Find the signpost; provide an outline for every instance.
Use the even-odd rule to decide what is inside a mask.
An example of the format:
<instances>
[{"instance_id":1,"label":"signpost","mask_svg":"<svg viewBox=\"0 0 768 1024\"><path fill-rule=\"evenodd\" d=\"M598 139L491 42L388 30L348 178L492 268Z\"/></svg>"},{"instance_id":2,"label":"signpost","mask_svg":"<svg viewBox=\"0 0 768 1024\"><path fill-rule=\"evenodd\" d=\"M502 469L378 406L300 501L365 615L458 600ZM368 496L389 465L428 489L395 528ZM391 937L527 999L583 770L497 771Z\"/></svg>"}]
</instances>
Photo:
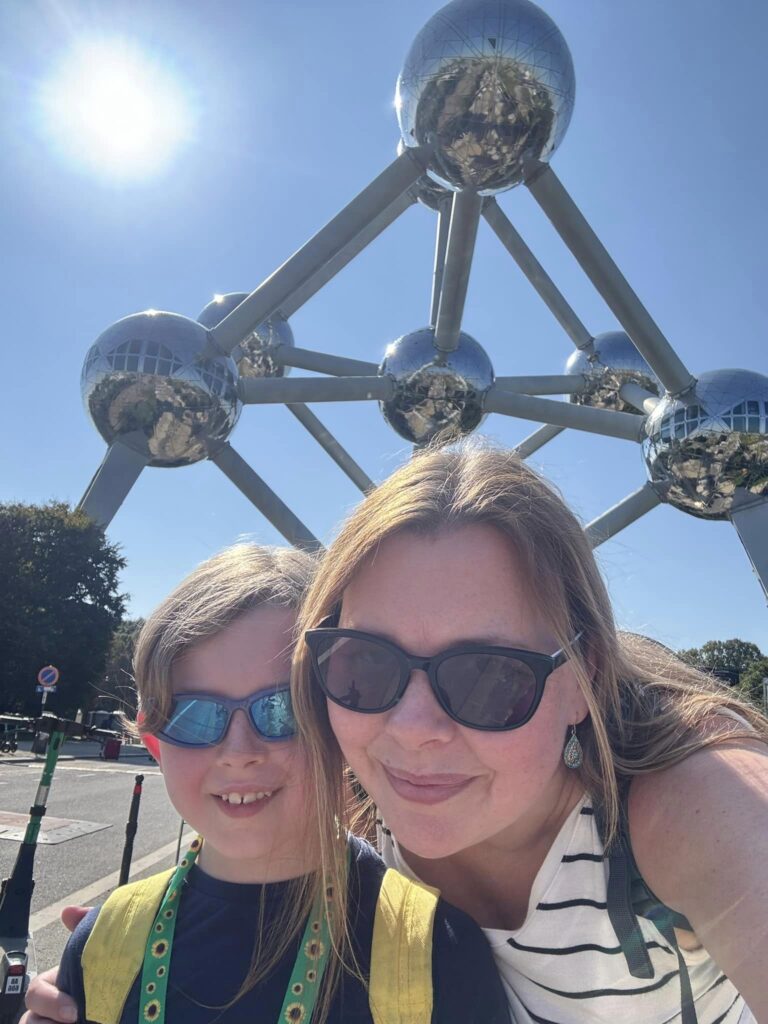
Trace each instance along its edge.
<instances>
[{"instance_id":1,"label":"signpost","mask_svg":"<svg viewBox=\"0 0 768 1024\"><path fill-rule=\"evenodd\" d=\"M47 697L49 692L55 692L60 676L59 669L52 665L48 665L40 669L37 676L37 684L36 691L41 693L41 714L43 713Z\"/></svg>"}]
</instances>

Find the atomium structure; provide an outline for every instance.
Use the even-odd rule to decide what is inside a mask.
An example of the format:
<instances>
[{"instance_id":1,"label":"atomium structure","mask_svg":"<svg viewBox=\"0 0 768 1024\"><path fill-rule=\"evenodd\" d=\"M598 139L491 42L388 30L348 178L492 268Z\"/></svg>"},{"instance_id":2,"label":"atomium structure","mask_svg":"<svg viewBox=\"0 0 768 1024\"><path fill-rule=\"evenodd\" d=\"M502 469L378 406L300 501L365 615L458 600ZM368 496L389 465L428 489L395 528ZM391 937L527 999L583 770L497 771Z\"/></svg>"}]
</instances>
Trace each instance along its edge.
<instances>
[{"instance_id":1,"label":"atomium structure","mask_svg":"<svg viewBox=\"0 0 768 1024\"><path fill-rule=\"evenodd\" d=\"M575 101L574 69L567 44L549 16L529 0L454 0L437 12L416 36L397 80L395 102L401 135L397 157L357 197L252 292L217 296L194 320L169 312L148 311L121 319L98 338L86 356L81 383L86 409L109 448L79 506L106 527L145 466L180 467L206 458L216 464L290 543L312 547L320 543L234 449L228 440L245 404L283 403L363 492L374 484L307 406L336 401L376 401L391 428L417 447L473 431L492 412L543 424L516 448L526 458L565 428L618 437L642 446L648 477L640 488L585 527L593 546L600 544L662 502L699 518L731 520L768 594L768 377L743 369L717 369L694 377L672 348L548 163L566 134ZM296 346L288 318L406 210L417 202L434 211L437 223L430 321L393 341L379 361L355 360ZM497 376L482 344L461 330L474 246L481 219L493 231L576 347L561 375ZM496 201L496 194L517 186L527 187L623 329L593 336L582 323ZM292 366L324 376L287 376Z\"/></svg>"}]
</instances>

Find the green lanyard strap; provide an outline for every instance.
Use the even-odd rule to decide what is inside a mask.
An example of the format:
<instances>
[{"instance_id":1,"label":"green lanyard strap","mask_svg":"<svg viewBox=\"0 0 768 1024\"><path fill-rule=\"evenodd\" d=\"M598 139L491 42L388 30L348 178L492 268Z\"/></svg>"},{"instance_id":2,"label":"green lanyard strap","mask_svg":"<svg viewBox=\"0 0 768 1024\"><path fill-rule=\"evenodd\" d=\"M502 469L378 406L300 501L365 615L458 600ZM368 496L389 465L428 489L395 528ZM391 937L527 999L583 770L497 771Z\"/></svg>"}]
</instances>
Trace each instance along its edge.
<instances>
[{"instance_id":1,"label":"green lanyard strap","mask_svg":"<svg viewBox=\"0 0 768 1024\"><path fill-rule=\"evenodd\" d=\"M142 972L138 1023L157 1022L164 1024L171 953L181 892L186 878L202 846L202 838L198 836L193 842L172 877L153 923L147 942ZM278 1024L310 1024L321 982L327 963L330 944L329 927L322 894L319 893L311 912L304 932L278 1020Z\"/></svg>"}]
</instances>

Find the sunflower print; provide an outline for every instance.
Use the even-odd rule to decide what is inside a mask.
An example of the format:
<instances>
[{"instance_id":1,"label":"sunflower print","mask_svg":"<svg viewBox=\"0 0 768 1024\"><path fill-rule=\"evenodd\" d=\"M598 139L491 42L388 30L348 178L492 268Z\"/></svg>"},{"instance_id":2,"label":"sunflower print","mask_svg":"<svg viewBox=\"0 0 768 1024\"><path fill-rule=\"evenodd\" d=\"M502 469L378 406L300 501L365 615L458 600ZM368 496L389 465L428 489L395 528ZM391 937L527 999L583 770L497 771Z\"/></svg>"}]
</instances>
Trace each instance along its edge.
<instances>
[{"instance_id":1,"label":"sunflower print","mask_svg":"<svg viewBox=\"0 0 768 1024\"><path fill-rule=\"evenodd\" d=\"M317 960L321 958L325 951L325 945L318 939L310 939L305 945L304 949L306 957L311 960Z\"/></svg>"},{"instance_id":2,"label":"sunflower print","mask_svg":"<svg viewBox=\"0 0 768 1024\"><path fill-rule=\"evenodd\" d=\"M301 1024L305 1020L306 1012L305 1006L302 1003L294 1002L287 1007L284 1016L285 1024Z\"/></svg>"},{"instance_id":3,"label":"sunflower print","mask_svg":"<svg viewBox=\"0 0 768 1024\"><path fill-rule=\"evenodd\" d=\"M158 1019L161 1009L161 1005L160 1001L155 999L147 1003L144 1008L143 1016L146 1021L154 1021Z\"/></svg>"}]
</instances>

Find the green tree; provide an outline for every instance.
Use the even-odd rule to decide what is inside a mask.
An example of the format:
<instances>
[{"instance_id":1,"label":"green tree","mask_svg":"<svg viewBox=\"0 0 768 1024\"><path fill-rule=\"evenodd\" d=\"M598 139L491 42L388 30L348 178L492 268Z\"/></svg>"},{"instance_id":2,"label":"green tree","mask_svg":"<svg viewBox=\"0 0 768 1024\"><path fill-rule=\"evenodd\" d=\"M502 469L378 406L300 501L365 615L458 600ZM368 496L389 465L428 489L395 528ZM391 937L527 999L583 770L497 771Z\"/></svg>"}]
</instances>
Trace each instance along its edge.
<instances>
[{"instance_id":1,"label":"green tree","mask_svg":"<svg viewBox=\"0 0 768 1024\"><path fill-rule=\"evenodd\" d=\"M768 657L764 657L749 665L741 675L739 688L742 692L761 708L763 708L763 679L768 677Z\"/></svg>"},{"instance_id":2,"label":"green tree","mask_svg":"<svg viewBox=\"0 0 768 1024\"><path fill-rule=\"evenodd\" d=\"M747 670L750 666L764 658L760 649L753 643L734 638L722 641L708 641L700 648L695 648L679 651L679 656L685 661L697 667L710 671L731 669L741 674Z\"/></svg>"},{"instance_id":3,"label":"green tree","mask_svg":"<svg viewBox=\"0 0 768 1024\"><path fill-rule=\"evenodd\" d=\"M125 619L115 630L112 636L103 675L98 687L98 699L108 709L118 708L126 713L130 718L134 718L137 708L137 696L133 678L132 665L134 649L138 635L144 623L144 619Z\"/></svg>"},{"instance_id":4,"label":"green tree","mask_svg":"<svg viewBox=\"0 0 768 1024\"><path fill-rule=\"evenodd\" d=\"M42 506L17 503L0 504L0 566L5 584L0 592L0 709L33 712L39 708L39 696L33 691L38 669L51 662L60 669L61 679L57 693L48 698L50 707L68 715L91 701L92 687L101 677L112 635L123 617L126 596L118 593L118 574L125 564L117 546L107 541L103 530L81 512L74 512L64 503L54 501Z\"/></svg>"}]
</instances>

